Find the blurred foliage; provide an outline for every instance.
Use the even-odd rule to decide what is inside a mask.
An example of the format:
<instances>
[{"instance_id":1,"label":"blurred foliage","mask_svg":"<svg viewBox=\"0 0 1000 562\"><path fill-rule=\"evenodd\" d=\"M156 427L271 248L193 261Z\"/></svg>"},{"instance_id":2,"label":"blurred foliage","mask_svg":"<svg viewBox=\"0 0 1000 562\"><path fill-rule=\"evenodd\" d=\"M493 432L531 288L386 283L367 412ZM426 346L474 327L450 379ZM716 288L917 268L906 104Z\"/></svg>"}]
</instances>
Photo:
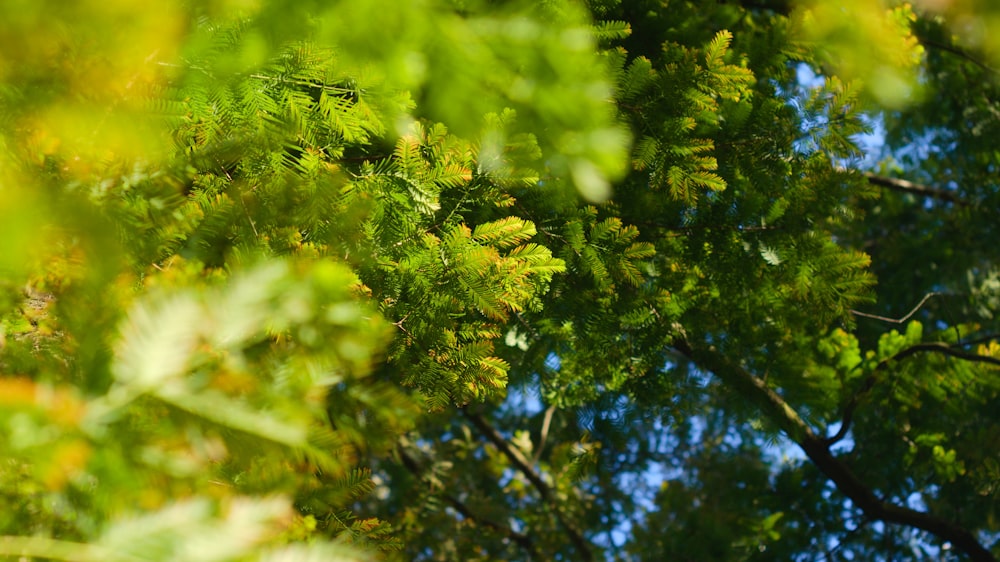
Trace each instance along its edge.
<instances>
[{"instance_id":1,"label":"blurred foliage","mask_svg":"<svg viewBox=\"0 0 1000 562\"><path fill-rule=\"evenodd\" d=\"M996 252L998 99L996 11L990 2L902 2L484 1L270 1L29 3L13 0L0 27L0 375L0 557L75 560L631 560L992 559L996 556L1000 379L1000 264ZM884 129L884 147L875 165L863 138ZM882 505L921 516L902 520Z\"/></svg>"},{"instance_id":2,"label":"blurred foliage","mask_svg":"<svg viewBox=\"0 0 1000 562\"><path fill-rule=\"evenodd\" d=\"M889 7L883 2L854 1L833 3L832 2L801 2L800 10L794 17L802 38L813 48L819 62L829 66L831 72L847 80L860 80L865 84L867 92L882 106L897 107L912 102L916 94L919 64L924 49L911 30L911 24L917 17L909 3Z\"/></svg>"}]
</instances>

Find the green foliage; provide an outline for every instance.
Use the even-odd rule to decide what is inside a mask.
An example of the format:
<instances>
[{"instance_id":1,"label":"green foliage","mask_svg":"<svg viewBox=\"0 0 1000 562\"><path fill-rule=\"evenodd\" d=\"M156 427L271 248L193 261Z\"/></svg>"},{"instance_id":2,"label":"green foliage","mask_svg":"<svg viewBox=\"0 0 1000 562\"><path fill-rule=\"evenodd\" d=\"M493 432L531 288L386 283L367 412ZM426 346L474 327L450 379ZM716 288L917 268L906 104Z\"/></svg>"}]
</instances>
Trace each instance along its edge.
<instances>
[{"instance_id":1,"label":"green foliage","mask_svg":"<svg viewBox=\"0 0 1000 562\"><path fill-rule=\"evenodd\" d=\"M163 24L176 34L156 34L133 46L150 49L147 60L118 59L124 74L132 64L141 69L127 95L112 86L80 91L116 119L136 107L151 142L133 148L118 123L93 133L106 151L98 158L79 151L74 134L91 123L56 90L42 103L32 103L13 77L7 88L12 156L3 162L6 180L38 176L38 189L4 190L4 337L3 378L4 486L15 509L4 524L5 540L4 553L56 558L176 558L213 560L365 556L343 543L381 550L400 547L388 524L372 517L356 518L348 507L372 487L369 473L353 469L363 455L385 455L419 411L496 395L505 385L509 364L491 352L511 314L541 307L540 296L564 265L534 239L535 225L517 217L464 216L484 206L510 208L510 187L531 185L540 141L552 170L586 169L592 184L613 175L622 141L605 103L588 33L571 9L548 24L566 26L567 43L536 34L515 50L505 43L510 33L540 25L525 11L458 15L410 6L409 36L393 36L392 26L378 28L388 52L340 32L328 43L327 22L360 17L377 4L332 7L326 15L296 9L274 19L289 4L271 3L238 15L220 4L190 12L167 6ZM494 96L498 66L447 92L436 89L442 76L487 62L521 71L540 45L561 59L557 74L520 74L543 82L525 97ZM86 59L131 57L127 40L88 52L85 39L70 34L65 43ZM434 40L430 78L391 69L413 61L412 49ZM467 61L445 43L472 39L491 52L504 40L504 51ZM96 26L133 8L115 5L102 12L87 4L78 15ZM456 139L442 125L412 121L424 112L446 119L476 140ZM61 69L45 64L39 76L57 82ZM500 101L505 99L527 116L517 122ZM424 398L406 395L398 383L418 386ZM608 25L602 36L621 36L625 28ZM67 111L75 121L58 124L55 111ZM48 56L30 48L27 66ZM39 21L31 14L16 23L28 29ZM292 540L309 540L308 546L281 546ZM365 60L391 71L372 73ZM289 41L300 25L307 38ZM414 115L413 92L424 101ZM577 96L581 79L592 89ZM374 308L395 322L384 324Z\"/></svg>"},{"instance_id":2,"label":"green foliage","mask_svg":"<svg viewBox=\"0 0 1000 562\"><path fill-rule=\"evenodd\" d=\"M984 540L998 533L1000 356L996 240L997 84L991 40L952 33L964 16L997 12L976 2L940 9L850 2L836 9L814 2L504 1L317 1L214 2L139 6L129 2L15 3L0 28L0 44L19 55L0 64L0 498L0 557L75 560L464 560L803 559L823 550L829 559L920 559L955 551L976 561L996 558ZM887 145L878 165L860 138L882 123ZM798 80L805 68L822 75L819 86Z\"/></svg>"},{"instance_id":3,"label":"green foliage","mask_svg":"<svg viewBox=\"0 0 1000 562\"><path fill-rule=\"evenodd\" d=\"M26 528L43 538L50 527L63 528L60 540L98 536L92 547L96 552L113 552L122 559L183 557L210 560L239 559L269 544L282 545L281 528L302 524L291 508L291 499L317 490L316 475L347 472L359 442L348 432L329 427L325 387L361 381L385 328L352 299L352 273L329 261L300 266L272 260L229 280L224 287L179 286L153 290L133 303L114 342L111 386L103 393L84 395L67 385L52 384L42 372L34 378L3 379L6 470L23 470L19 487L37 500L61 506L51 515L22 513L22 519L7 520L5 532ZM5 552L61 557L65 544L40 538L35 542L4 542ZM378 404L386 423L406 425L407 402L388 388L390 400ZM96 482L115 484L115 494L106 494ZM212 539L216 547L207 553L200 544ZM263 461L270 456L282 460L278 466ZM215 493L192 495L192 491L213 489ZM305 549L293 559L315 554ZM329 548L318 542L315 553Z\"/></svg>"},{"instance_id":4,"label":"green foliage","mask_svg":"<svg viewBox=\"0 0 1000 562\"><path fill-rule=\"evenodd\" d=\"M898 107L913 99L917 80L917 68L924 49L912 32L910 23L917 18L910 3L888 7L888 3L844 2L837 6L824 2L803 1L801 10L794 16L802 39L813 46L820 60L836 68L836 73L849 79L859 78L866 83L867 93L885 106ZM863 53L854 50L863 44L866 49Z\"/></svg>"},{"instance_id":5,"label":"green foliage","mask_svg":"<svg viewBox=\"0 0 1000 562\"><path fill-rule=\"evenodd\" d=\"M733 34L721 30L705 48L703 56L695 50L682 47L671 49L672 59L661 72L654 71L646 58L635 58L619 75L620 103L630 103L632 99L642 96L645 107L637 106L632 110L638 113L651 110L656 101L669 99L676 116L661 123L665 139L652 134L638 138L633 164L639 170L651 168L651 182L657 186L665 186L670 196L692 206L697 201L698 191L704 189L719 191L726 188L726 181L716 173L718 162L712 155L715 141L701 136L718 127L720 100L738 103L749 94L749 87L753 80L753 73L744 66L725 62Z\"/></svg>"}]
</instances>

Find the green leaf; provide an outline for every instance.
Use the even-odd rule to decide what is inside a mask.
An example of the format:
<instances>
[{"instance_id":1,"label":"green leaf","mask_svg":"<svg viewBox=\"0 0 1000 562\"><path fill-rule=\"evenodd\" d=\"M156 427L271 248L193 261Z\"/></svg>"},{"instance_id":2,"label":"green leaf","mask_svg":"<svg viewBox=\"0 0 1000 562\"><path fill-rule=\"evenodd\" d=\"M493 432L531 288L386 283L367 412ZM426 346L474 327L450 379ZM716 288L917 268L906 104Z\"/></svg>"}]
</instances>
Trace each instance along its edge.
<instances>
[{"instance_id":1,"label":"green leaf","mask_svg":"<svg viewBox=\"0 0 1000 562\"><path fill-rule=\"evenodd\" d=\"M768 264L773 266L780 265L783 261L778 253L775 249L765 245L761 243L760 248L760 254Z\"/></svg>"},{"instance_id":2,"label":"green leaf","mask_svg":"<svg viewBox=\"0 0 1000 562\"><path fill-rule=\"evenodd\" d=\"M723 59L732 41L733 37L732 33L727 30L719 30L705 49L706 66L710 69L715 69L724 65Z\"/></svg>"},{"instance_id":3,"label":"green leaf","mask_svg":"<svg viewBox=\"0 0 1000 562\"><path fill-rule=\"evenodd\" d=\"M492 222L478 225L472 232L472 238L478 242L492 245L498 248L505 248L517 245L533 237L537 232L533 223L514 217L508 217Z\"/></svg>"}]
</instances>

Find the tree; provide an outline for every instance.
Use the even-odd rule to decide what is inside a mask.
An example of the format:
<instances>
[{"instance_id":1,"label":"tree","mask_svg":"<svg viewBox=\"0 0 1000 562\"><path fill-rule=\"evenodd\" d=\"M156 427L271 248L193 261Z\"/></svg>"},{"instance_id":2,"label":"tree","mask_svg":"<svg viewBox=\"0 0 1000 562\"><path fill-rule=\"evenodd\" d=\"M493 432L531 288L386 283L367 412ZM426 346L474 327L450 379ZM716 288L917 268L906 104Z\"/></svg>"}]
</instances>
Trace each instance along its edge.
<instances>
[{"instance_id":1,"label":"tree","mask_svg":"<svg viewBox=\"0 0 1000 562\"><path fill-rule=\"evenodd\" d=\"M158 9L84 1L70 12L35 3L19 5L0 35L24 55L3 67L4 185L0 195L0 261L3 295L0 383L4 555L74 560L553 559L996 559L1000 378L996 228L997 55L988 39L961 41L952 28L973 15L996 17L986 3L936 13L930 6L761 2L562 2L373 2L166 3ZM881 162L865 165L859 139L876 122L886 131ZM805 68L823 77L815 88L798 77ZM858 55L859 44L882 55Z\"/></svg>"}]
</instances>

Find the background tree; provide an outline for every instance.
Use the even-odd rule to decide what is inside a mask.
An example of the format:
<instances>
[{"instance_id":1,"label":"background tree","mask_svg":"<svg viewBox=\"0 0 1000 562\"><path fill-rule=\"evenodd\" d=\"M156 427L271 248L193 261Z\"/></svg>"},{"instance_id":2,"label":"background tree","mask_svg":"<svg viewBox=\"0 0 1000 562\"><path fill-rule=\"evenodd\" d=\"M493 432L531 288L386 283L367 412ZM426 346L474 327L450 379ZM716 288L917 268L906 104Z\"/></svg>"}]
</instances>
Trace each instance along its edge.
<instances>
[{"instance_id":1,"label":"background tree","mask_svg":"<svg viewBox=\"0 0 1000 562\"><path fill-rule=\"evenodd\" d=\"M3 298L0 380L3 513L0 553L56 559L500 559L996 559L998 266L990 244L996 200L996 50L986 35L955 35L974 17L995 18L995 9L974 3L936 12L929 6L762 2L593 2L584 7L570 2L404 2L390 10L375 1L166 4L153 11L126 3L80 3L71 11L36 3L13 6L0 38L23 55L0 68L4 100L0 246ZM882 161L864 160L858 134L885 129Z\"/></svg>"},{"instance_id":2,"label":"background tree","mask_svg":"<svg viewBox=\"0 0 1000 562\"><path fill-rule=\"evenodd\" d=\"M778 6L628 3L627 7L592 5L596 17L629 21L631 34L608 53L622 69L616 99L636 138L631 176L617 185L612 203L546 222L552 207L534 208L527 194L518 199L569 268L556 279L542 315L522 315L509 337L516 373L513 384L530 398L465 414L441 433L438 421L421 433L436 435L440 470L461 464L446 490L460 489L430 534L418 525L408 544L453 544L473 511L454 503L468 497L495 523L496 504L509 505L511 494L529 494L510 528L477 524L496 533L494 552L525 551L521 534L547 524L568 558L898 559L946 556L955 550L986 560L995 505L992 436L987 412L995 401L992 308L977 304L978 317L930 315L941 308L986 297L966 284L975 246L992 238L971 233L992 228L992 205L970 215L968 205L952 205L960 190L928 173L912 142L942 128L930 125L902 136L903 115L939 116L940 102L916 108L942 91L994 105L990 78L964 89L907 81L947 53L953 63L984 69L949 37L935 53L923 31L938 15L852 7L873 20L872 30L896 30L896 39L879 35L854 44L900 50L894 96L828 78L820 88L804 89L797 75L803 62L832 73L843 51L818 50L813 38L839 28L809 29L809 15ZM866 171L855 136L870 126L860 109L875 110L885 102L886 156L912 159L892 173L893 159ZM500 485L468 482L465 471L498 474ZM808 460L780 459L791 452L779 429L800 445ZM943 216L979 242L965 242L941 228ZM484 545L481 534L454 548L468 556ZM393 481L420 483L406 462ZM871 78L877 68L851 68L854 78ZM995 193L995 182L983 176L976 188ZM872 252L881 243L908 256ZM582 477L568 459L594 467ZM948 274L934 252L952 256ZM937 271L924 286L912 276ZM884 222L892 208L901 209L897 219ZM996 261L985 247L980 259Z\"/></svg>"}]
</instances>

